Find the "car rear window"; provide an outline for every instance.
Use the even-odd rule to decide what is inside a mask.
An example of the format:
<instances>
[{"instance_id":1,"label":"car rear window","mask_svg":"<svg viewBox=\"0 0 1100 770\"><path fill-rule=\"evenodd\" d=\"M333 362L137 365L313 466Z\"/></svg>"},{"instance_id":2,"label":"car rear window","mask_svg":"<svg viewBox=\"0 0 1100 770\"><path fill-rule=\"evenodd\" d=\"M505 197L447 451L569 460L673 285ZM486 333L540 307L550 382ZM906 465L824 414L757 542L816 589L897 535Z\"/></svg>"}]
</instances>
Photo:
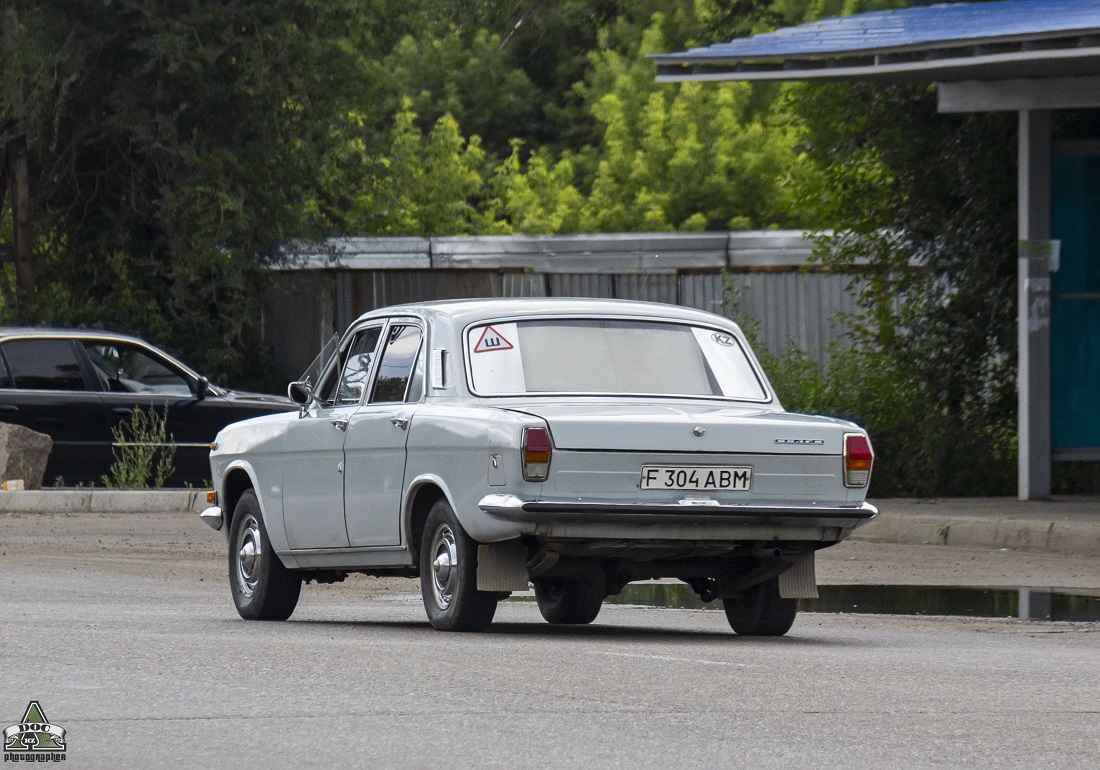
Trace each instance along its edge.
<instances>
[{"instance_id":1,"label":"car rear window","mask_svg":"<svg viewBox=\"0 0 1100 770\"><path fill-rule=\"evenodd\" d=\"M544 393L599 394L625 394L712 397L763 401L768 396L739 341L729 333L711 328L665 322L610 319L542 319L525 321L492 323L471 327L466 340L473 390L480 395L502 395Z\"/></svg>"}]
</instances>

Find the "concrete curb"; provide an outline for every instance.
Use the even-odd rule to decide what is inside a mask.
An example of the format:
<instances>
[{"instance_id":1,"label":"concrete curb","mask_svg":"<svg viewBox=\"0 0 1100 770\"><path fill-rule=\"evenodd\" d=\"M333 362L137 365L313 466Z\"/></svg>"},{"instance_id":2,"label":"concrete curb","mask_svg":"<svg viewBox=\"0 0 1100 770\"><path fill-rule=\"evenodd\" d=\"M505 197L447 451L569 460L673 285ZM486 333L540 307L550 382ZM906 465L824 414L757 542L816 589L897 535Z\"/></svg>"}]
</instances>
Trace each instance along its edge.
<instances>
[{"instance_id":1,"label":"concrete curb","mask_svg":"<svg viewBox=\"0 0 1100 770\"><path fill-rule=\"evenodd\" d=\"M875 520L855 532L851 539L860 541L914 545L927 544L979 548L1009 549L1081 556L1100 556L1100 505L1088 499L1066 501L1022 503L1014 500L979 499L972 500L958 499L926 503L910 500L876 501L881 513Z\"/></svg>"},{"instance_id":2,"label":"concrete curb","mask_svg":"<svg viewBox=\"0 0 1100 770\"><path fill-rule=\"evenodd\" d=\"M854 533L851 539L859 541L917 545L926 544L986 548L1003 548L1087 556L1100 556L1100 522L1091 525L1079 522L1053 521L986 520L963 517L920 516L905 519L885 518L872 522Z\"/></svg>"},{"instance_id":3,"label":"concrete curb","mask_svg":"<svg viewBox=\"0 0 1100 770\"><path fill-rule=\"evenodd\" d=\"M76 489L72 490L30 490L10 492L0 491L0 513L155 513L169 512L192 513L206 508L206 490L128 490Z\"/></svg>"}]
</instances>

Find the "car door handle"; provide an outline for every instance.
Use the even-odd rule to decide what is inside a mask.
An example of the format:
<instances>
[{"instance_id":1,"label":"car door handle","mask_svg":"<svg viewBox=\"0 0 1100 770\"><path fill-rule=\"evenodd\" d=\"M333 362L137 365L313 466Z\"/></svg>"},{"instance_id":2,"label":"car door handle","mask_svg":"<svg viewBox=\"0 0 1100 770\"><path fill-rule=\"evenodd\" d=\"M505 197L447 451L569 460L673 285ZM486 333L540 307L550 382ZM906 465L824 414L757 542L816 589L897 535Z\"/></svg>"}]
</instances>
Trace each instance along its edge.
<instances>
[{"instance_id":1,"label":"car door handle","mask_svg":"<svg viewBox=\"0 0 1100 770\"><path fill-rule=\"evenodd\" d=\"M330 421L332 425L342 431L346 431L348 424L348 419L334 419Z\"/></svg>"},{"instance_id":2,"label":"car door handle","mask_svg":"<svg viewBox=\"0 0 1100 770\"><path fill-rule=\"evenodd\" d=\"M19 408L17 405L9 404L2 404L0 407L0 411L4 412L15 413L19 412Z\"/></svg>"},{"instance_id":3,"label":"car door handle","mask_svg":"<svg viewBox=\"0 0 1100 770\"><path fill-rule=\"evenodd\" d=\"M408 422L408 418L396 417L392 417L390 420L391 423L396 426L403 430L407 429Z\"/></svg>"},{"instance_id":4,"label":"car door handle","mask_svg":"<svg viewBox=\"0 0 1100 770\"><path fill-rule=\"evenodd\" d=\"M130 417L133 413L133 409L125 407L117 407L112 409L112 413L125 417Z\"/></svg>"}]
</instances>

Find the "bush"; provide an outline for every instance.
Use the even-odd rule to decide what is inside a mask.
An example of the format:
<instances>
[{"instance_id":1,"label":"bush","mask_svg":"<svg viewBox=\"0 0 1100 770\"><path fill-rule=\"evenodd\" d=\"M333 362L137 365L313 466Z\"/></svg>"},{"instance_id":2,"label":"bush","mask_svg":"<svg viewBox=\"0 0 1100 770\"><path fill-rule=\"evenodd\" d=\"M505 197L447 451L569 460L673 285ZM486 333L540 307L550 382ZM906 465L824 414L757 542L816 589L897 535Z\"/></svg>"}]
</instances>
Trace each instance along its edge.
<instances>
[{"instance_id":1,"label":"bush","mask_svg":"<svg viewBox=\"0 0 1100 770\"><path fill-rule=\"evenodd\" d=\"M116 459L108 475L101 478L106 487L118 489L137 489L162 488L173 471L175 447L171 445L172 437L167 432L167 406L162 414L151 407L147 410L135 409L129 420L123 420L111 430L116 444L114 455Z\"/></svg>"},{"instance_id":2,"label":"bush","mask_svg":"<svg viewBox=\"0 0 1100 770\"><path fill-rule=\"evenodd\" d=\"M848 419L868 429L877 455L870 492L875 497L923 496L1013 495L1016 486L1016 439L1012 426L991 427L980 415L952 415L937 407L934 399L919 386L917 378L888 353L834 344L830 347L827 364L822 368L803 350L793 345L777 357L760 346L757 354L783 405L788 410Z\"/></svg>"}]
</instances>

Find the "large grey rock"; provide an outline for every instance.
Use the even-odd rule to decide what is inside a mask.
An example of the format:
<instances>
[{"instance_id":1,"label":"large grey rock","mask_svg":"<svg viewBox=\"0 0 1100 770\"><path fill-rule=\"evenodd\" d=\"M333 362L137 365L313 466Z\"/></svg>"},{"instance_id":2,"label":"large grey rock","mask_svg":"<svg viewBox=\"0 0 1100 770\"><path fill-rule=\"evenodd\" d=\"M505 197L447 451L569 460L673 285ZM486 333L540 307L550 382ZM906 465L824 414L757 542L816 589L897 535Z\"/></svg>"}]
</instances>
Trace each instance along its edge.
<instances>
[{"instance_id":1,"label":"large grey rock","mask_svg":"<svg viewBox=\"0 0 1100 770\"><path fill-rule=\"evenodd\" d=\"M41 489L47 462L53 443L49 436L18 425L0 423L0 481L23 479L26 489Z\"/></svg>"}]
</instances>

